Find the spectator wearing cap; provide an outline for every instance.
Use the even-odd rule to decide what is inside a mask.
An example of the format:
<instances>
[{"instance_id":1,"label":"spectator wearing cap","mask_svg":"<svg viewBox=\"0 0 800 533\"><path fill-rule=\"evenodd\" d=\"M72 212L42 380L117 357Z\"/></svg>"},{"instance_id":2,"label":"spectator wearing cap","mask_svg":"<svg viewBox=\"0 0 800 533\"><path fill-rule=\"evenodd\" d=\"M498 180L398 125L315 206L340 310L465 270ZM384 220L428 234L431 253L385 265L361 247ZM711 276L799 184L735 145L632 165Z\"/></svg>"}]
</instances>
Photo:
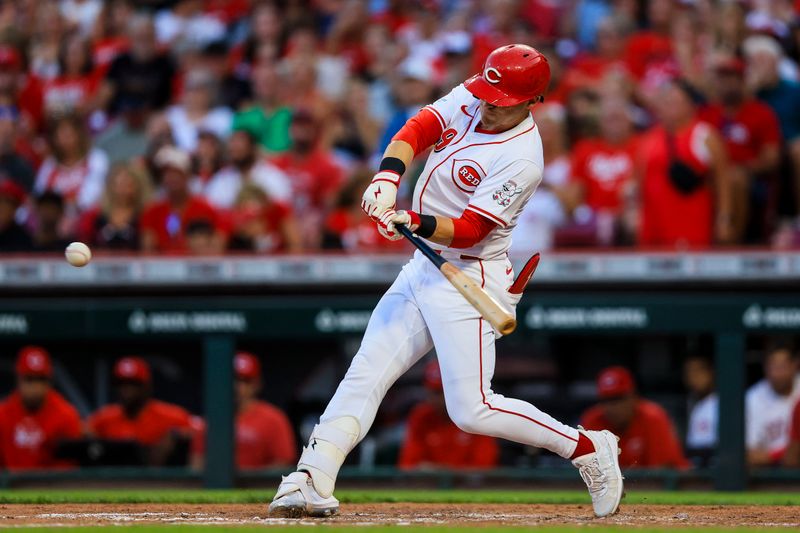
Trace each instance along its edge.
<instances>
[{"instance_id":1,"label":"spectator wearing cap","mask_svg":"<svg viewBox=\"0 0 800 533\"><path fill-rule=\"evenodd\" d=\"M581 425L588 430L597 430L608 429L620 437L620 466L629 468L634 467L662 467L687 468L690 464L685 458L672 421L664 409L655 403L638 396L631 373L625 367L615 366L602 370L597 379L597 392L601 402L584 413L581 418Z\"/></svg>"},{"instance_id":2,"label":"spectator wearing cap","mask_svg":"<svg viewBox=\"0 0 800 533\"><path fill-rule=\"evenodd\" d=\"M98 95L99 103L98 107L106 109L112 116L116 116L122 109L123 103L127 101L140 101L151 110L162 110L172 98L172 85L175 74L175 65L168 55L160 53L157 48L152 19L146 15L139 14L132 17L128 25L130 49L113 60Z\"/></svg>"},{"instance_id":3,"label":"spectator wearing cap","mask_svg":"<svg viewBox=\"0 0 800 533\"><path fill-rule=\"evenodd\" d=\"M151 193L151 185L148 177L140 168L123 163L113 166L106 183L105 190L99 206L84 213L79 221L78 230L79 240L94 249L135 250L140 249L140 239L139 220L145 205L149 200Z\"/></svg>"},{"instance_id":4,"label":"spectator wearing cap","mask_svg":"<svg viewBox=\"0 0 800 533\"><path fill-rule=\"evenodd\" d=\"M16 214L19 207L24 203L26 195L24 190L17 183L4 177L0 181L0 250L7 252L19 252L32 250L32 239L25 229L16 220Z\"/></svg>"},{"instance_id":5,"label":"spectator wearing cap","mask_svg":"<svg viewBox=\"0 0 800 533\"><path fill-rule=\"evenodd\" d=\"M306 247L315 248L319 246L321 237L320 230L324 214L332 205L345 177L343 170L335 160L333 154L320 144L320 123L310 111L298 110L293 115L290 129L291 147L288 151L271 158L271 162L283 171L288 177L292 191L291 195L294 211L303 213L304 225L303 242Z\"/></svg>"},{"instance_id":6,"label":"spectator wearing cap","mask_svg":"<svg viewBox=\"0 0 800 533\"><path fill-rule=\"evenodd\" d=\"M67 215L71 223L75 221L79 212L94 207L100 199L109 166L108 159L103 151L92 147L88 132L82 118L77 115L66 115L55 119L48 125L48 143L51 155L40 165L33 191L39 194L49 191L55 192L63 197Z\"/></svg>"},{"instance_id":7,"label":"spectator wearing cap","mask_svg":"<svg viewBox=\"0 0 800 533\"><path fill-rule=\"evenodd\" d=\"M251 107L245 109L235 114L233 121L233 130L246 130L256 137L260 146L269 152L282 152L289 148L290 143L289 132L291 117L291 110L283 104L280 98L281 79L275 65L268 63L261 63L253 69L251 80L254 103Z\"/></svg>"},{"instance_id":8,"label":"spectator wearing cap","mask_svg":"<svg viewBox=\"0 0 800 533\"><path fill-rule=\"evenodd\" d=\"M217 83L212 74L208 71L200 69L189 70L184 82L184 88L180 104L174 105L168 108L165 113L166 120L169 124L173 138L179 148L192 153L197 149L200 131L208 131L222 139L228 138L231 130L232 112L227 108L213 106L217 90Z\"/></svg>"},{"instance_id":9,"label":"spectator wearing cap","mask_svg":"<svg viewBox=\"0 0 800 533\"><path fill-rule=\"evenodd\" d=\"M218 252L224 249L225 239L219 214L206 200L191 193L189 184L191 169L190 155L176 147L167 145L163 147L156 153L155 164L160 174L160 181L164 193L164 197L149 204L142 213L140 226L142 250L150 252L160 252L183 253L190 251L187 239L187 230L190 225L204 224L210 226L213 236L212 248Z\"/></svg>"},{"instance_id":10,"label":"spectator wearing cap","mask_svg":"<svg viewBox=\"0 0 800 533\"><path fill-rule=\"evenodd\" d=\"M61 252L68 246L72 235L70 231L64 229L65 213L65 202L61 195L53 191L46 191L34 198L33 205L33 211L31 217L31 224L33 225L32 238L34 250L44 252Z\"/></svg>"},{"instance_id":11,"label":"spectator wearing cap","mask_svg":"<svg viewBox=\"0 0 800 533\"><path fill-rule=\"evenodd\" d=\"M113 368L113 376L119 402L101 408L88 418L87 429L90 435L99 439L129 441L134 441L146 449L146 462L151 465L163 465L181 441L187 444L191 441L199 427L197 419L181 407L152 398L152 380L150 367L145 360L139 357L124 357L116 362Z\"/></svg>"},{"instance_id":12,"label":"spectator wearing cap","mask_svg":"<svg viewBox=\"0 0 800 533\"><path fill-rule=\"evenodd\" d=\"M727 57L717 62L714 69L713 85L716 95L716 101L702 110L701 116L716 127L722 135L731 161L731 180L733 196L732 213L734 240L748 242L763 242L767 236L764 226L766 222L768 204L774 195L773 180L780 163L780 153L782 141L778 118L769 106L748 95L745 85L745 63L736 57Z\"/></svg>"},{"instance_id":13,"label":"spectator wearing cap","mask_svg":"<svg viewBox=\"0 0 800 533\"><path fill-rule=\"evenodd\" d=\"M295 437L290 421L284 412L276 406L257 398L262 390L262 371L259 359L251 353L240 351L234 357L234 394L236 413L235 431L236 447L236 464L239 469L252 469L293 465L297 458L297 450ZM204 438L198 438L195 442L195 455L198 456L204 444Z\"/></svg>"},{"instance_id":14,"label":"spectator wearing cap","mask_svg":"<svg viewBox=\"0 0 800 533\"><path fill-rule=\"evenodd\" d=\"M742 44L747 66L747 84L749 89L755 92L756 97L774 110L779 122L782 134L791 163L791 170L786 174L792 174L793 178L790 187L794 187L795 197L795 212L800 214L800 161L800 84L782 77L780 67L785 58L784 50L773 38L766 36L751 36Z\"/></svg>"},{"instance_id":15,"label":"spectator wearing cap","mask_svg":"<svg viewBox=\"0 0 800 533\"><path fill-rule=\"evenodd\" d=\"M43 348L36 346L26 346L20 350L16 363L17 389L0 404L0 469L16 470L59 467L69 465L56 459L55 450L59 441L78 438L81 434L81 422L77 410L52 387L53 368L49 353Z\"/></svg>"},{"instance_id":16,"label":"spectator wearing cap","mask_svg":"<svg viewBox=\"0 0 800 533\"><path fill-rule=\"evenodd\" d=\"M248 130L236 130L228 140L227 147L228 163L205 184L195 182L194 187L200 193L215 207L222 210L228 210L233 207L242 188L249 184L255 185L263 190L272 201L289 204L292 190L288 177L277 167L261 155L258 144L258 138Z\"/></svg>"},{"instance_id":17,"label":"spectator wearing cap","mask_svg":"<svg viewBox=\"0 0 800 533\"><path fill-rule=\"evenodd\" d=\"M641 227L639 233L639 243L644 247L707 248L714 242L726 244L732 242L732 189L729 172L729 163L724 141L712 125L698 117L697 105L702 97L684 80L677 79L663 85L658 93L657 114L662 122L643 135L638 151L641 176Z\"/></svg>"},{"instance_id":18,"label":"spectator wearing cap","mask_svg":"<svg viewBox=\"0 0 800 533\"><path fill-rule=\"evenodd\" d=\"M433 360L426 365L424 373L424 385L428 392L428 399L414 407L409 416L405 438L399 455L398 466L403 469L438 468L468 469L473 468L491 468L498 465L499 449L496 439L492 437L467 433L459 429L449 418L445 403L441 376L437 360Z\"/></svg>"}]
</instances>

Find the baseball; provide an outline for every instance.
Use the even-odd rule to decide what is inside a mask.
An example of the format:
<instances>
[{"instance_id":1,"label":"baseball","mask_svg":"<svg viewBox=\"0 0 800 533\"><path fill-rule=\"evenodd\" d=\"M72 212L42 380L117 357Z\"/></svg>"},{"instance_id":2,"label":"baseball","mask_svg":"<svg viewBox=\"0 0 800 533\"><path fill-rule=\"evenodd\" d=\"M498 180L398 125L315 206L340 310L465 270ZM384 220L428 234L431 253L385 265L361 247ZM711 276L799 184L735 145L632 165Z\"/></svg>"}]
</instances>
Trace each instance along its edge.
<instances>
[{"instance_id":1,"label":"baseball","mask_svg":"<svg viewBox=\"0 0 800 533\"><path fill-rule=\"evenodd\" d=\"M88 246L81 242L73 242L66 248L65 253L66 260L73 266L78 267L82 267L90 262L92 255Z\"/></svg>"}]
</instances>

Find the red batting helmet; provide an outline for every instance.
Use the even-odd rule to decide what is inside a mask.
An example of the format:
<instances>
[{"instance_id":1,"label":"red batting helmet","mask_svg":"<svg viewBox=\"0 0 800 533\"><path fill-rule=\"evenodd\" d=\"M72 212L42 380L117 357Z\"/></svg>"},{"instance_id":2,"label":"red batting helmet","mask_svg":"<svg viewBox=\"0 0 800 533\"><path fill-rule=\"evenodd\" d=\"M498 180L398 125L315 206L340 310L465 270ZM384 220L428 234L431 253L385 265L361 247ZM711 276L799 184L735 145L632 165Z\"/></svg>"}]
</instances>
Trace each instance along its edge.
<instances>
[{"instance_id":1,"label":"red batting helmet","mask_svg":"<svg viewBox=\"0 0 800 533\"><path fill-rule=\"evenodd\" d=\"M475 97L495 106L512 106L542 97L548 86L550 79L550 67L545 56L532 47L521 44L512 44L495 49L486 59L482 73L472 77L463 84Z\"/></svg>"}]
</instances>

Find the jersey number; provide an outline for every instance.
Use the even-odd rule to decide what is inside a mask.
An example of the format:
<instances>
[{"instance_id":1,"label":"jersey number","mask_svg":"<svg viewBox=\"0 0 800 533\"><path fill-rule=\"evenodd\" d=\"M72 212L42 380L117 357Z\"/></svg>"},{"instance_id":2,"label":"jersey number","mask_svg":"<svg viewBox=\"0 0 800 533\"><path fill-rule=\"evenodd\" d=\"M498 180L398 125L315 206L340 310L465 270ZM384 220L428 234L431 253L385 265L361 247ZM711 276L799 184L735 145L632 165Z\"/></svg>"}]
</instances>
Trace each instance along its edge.
<instances>
[{"instance_id":1,"label":"jersey number","mask_svg":"<svg viewBox=\"0 0 800 533\"><path fill-rule=\"evenodd\" d=\"M457 135L457 131L453 128L449 128L443 132L438 142L434 146L434 151L439 152L445 148Z\"/></svg>"}]
</instances>

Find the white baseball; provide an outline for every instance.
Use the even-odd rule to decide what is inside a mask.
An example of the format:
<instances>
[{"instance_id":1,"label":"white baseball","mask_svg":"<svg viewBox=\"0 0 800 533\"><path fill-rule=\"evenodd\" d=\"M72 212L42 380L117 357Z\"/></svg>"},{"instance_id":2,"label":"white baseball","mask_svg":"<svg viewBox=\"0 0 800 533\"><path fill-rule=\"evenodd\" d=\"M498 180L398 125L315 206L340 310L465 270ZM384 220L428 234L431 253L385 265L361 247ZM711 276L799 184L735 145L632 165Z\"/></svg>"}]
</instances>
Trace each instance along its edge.
<instances>
[{"instance_id":1,"label":"white baseball","mask_svg":"<svg viewBox=\"0 0 800 533\"><path fill-rule=\"evenodd\" d=\"M65 249L65 256L70 265L77 267L82 267L90 262L92 255L88 246L81 242L73 242Z\"/></svg>"}]
</instances>

